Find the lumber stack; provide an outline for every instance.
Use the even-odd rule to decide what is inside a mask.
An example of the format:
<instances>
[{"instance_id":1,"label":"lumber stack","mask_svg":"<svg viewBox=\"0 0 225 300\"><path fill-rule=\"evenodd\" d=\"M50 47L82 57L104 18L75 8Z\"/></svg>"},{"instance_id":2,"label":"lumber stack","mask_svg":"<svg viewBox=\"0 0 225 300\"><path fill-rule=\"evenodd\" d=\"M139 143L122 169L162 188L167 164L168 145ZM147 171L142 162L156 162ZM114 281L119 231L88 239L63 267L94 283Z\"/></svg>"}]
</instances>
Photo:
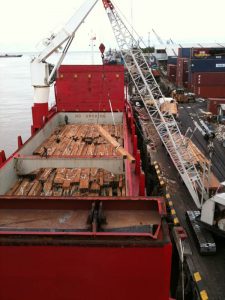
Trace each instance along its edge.
<instances>
[{"instance_id":1,"label":"lumber stack","mask_svg":"<svg viewBox=\"0 0 225 300\"><path fill-rule=\"evenodd\" d=\"M95 126L97 130L101 135L103 137L109 142L111 146L113 146L115 150L123 156L123 158L127 158L129 161L134 162L135 162L135 158L127 151L122 147L120 143L118 143L116 139L111 136L108 131L103 128L102 126L98 125Z\"/></svg>"},{"instance_id":2,"label":"lumber stack","mask_svg":"<svg viewBox=\"0 0 225 300\"><path fill-rule=\"evenodd\" d=\"M137 115L139 120L139 124L140 124L144 139L145 139L145 143L149 144L152 149L154 149L161 144L160 138L149 116L145 108L144 107L140 108L139 107L135 107L134 109Z\"/></svg>"},{"instance_id":3,"label":"lumber stack","mask_svg":"<svg viewBox=\"0 0 225 300\"><path fill-rule=\"evenodd\" d=\"M143 137L144 137L146 143L149 143L153 145L154 147L155 148L161 144L161 141L159 136L153 124L149 121L147 121L139 120L141 128L143 133Z\"/></svg>"},{"instance_id":4,"label":"lumber stack","mask_svg":"<svg viewBox=\"0 0 225 300\"><path fill-rule=\"evenodd\" d=\"M188 138L188 143L187 150L194 155L196 163L198 162L203 168L204 164L207 168L208 167L210 162L209 161L206 157L194 143L189 139Z\"/></svg>"},{"instance_id":5,"label":"lumber stack","mask_svg":"<svg viewBox=\"0 0 225 300\"><path fill-rule=\"evenodd\" d=\"M63 196L110 196L108 197L117 196L126 196L126 186L124 174L118 174L116 175L103 169L93 168L79 168L69 169L63 168L53 169L47 168L49 169L40 169L39 172L36 172L36 176L32 173L20 178L12 188L8 191L7 195L22 196L54 196L58 197Z\"/></svg>"},{"instance_id":6,"label":"lumber stack","mask_svg":"<svg viewBox=\"0 0 225 300\"><path fill-rule=\"evenodd\" d=\"M169 113L167 114L172 115L177 116L178 115L178 111L177 104L174 100L174 102L170 102L166 101L162 103L160 107L161 112L164 113Z\"/></svg>"},{"instance_id":7,"label":"lumber stack","mask_svg":"<svg viewBox=\"0 0 225 300\"><path fill-rule=\"evenodd\" d=\"M46 156L120 156L120 153L117 152L114 146L101 135L93 124L71 124L58 127L51 136L40 145L32 154L45 157ZM101 125L108 134L114 138L119 144L123 146L123 124L118 124L116 125Z\"/></svg>"}]
</instances>

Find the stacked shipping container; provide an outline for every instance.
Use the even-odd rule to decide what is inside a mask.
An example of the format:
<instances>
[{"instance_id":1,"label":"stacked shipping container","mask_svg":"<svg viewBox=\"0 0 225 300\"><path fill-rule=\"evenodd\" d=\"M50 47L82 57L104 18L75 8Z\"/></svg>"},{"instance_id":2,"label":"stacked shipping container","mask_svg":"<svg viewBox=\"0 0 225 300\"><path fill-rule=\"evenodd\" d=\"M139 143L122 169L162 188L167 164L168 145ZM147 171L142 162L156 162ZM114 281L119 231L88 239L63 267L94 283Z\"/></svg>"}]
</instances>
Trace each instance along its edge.
<instances>
[{"instance_id":1,"label":"stacked shipping container","mask_svg":"<svg viewBox=\"0 0 225 300\"><path fill-rule=\"evenodd\" d=\"M189 60L186 58L182 58L178 57L177 62L176 82L176 84L178 87L182 87L187 88L188 86L188 66Z\"/></svg>"},{"instance_id":2,"label":"stacked shipping container","mask_svg":"<svg viewBox=\"0 0 225 300\"><path fill-rule=\"evenodd\" d=\"M176 86L181 87L188 88L198 96L208 98L221 98L225 97L225 48L180 48L178 51L177 67L176 78Z\"/></svg>"},{"instance_id":3,"label":"stacked shipping container","mask_svg":"<svg viewBox=\"0 0 225 300\"><path fill-rule=\"evenodd\" d=\"M200 73L192 73L191 80L191 90L197 95L208 98L212 97L217 98L225 97L225 73L223 72L202 72Z\"/></svg>"},{"instance_id":4,"label":"stacked shipping container","mask_svg":"<svg viewBox=\"0 0 225 300\"><path fill-rule=\"evenodd\" d=\"M190 64L190 70L192 73L201 72L225 72L225 59L191 59Z\"/></svg>"},{"instance_id":5,"label":"stacked shipping container","mask_svg":"<svg viewBox=\"0 0 225 300\"><path fill-rule=\"evenodd\" d=\"M168 64L167 67L167 74L168 78L171 82L176 83L176 78L177 66L174 64Z\"/></svg>"},{"instance_id":6,"label":"stacked shipping container","mask_svg":"<svg viewBox=\"0 0 225 300\"><path fill-rule=\"evenodd\" d=\"M173 65L177 65L177 56L168 56L167 64L168 64L171 65L169 64Z\"/></svg>"}]
</instances>

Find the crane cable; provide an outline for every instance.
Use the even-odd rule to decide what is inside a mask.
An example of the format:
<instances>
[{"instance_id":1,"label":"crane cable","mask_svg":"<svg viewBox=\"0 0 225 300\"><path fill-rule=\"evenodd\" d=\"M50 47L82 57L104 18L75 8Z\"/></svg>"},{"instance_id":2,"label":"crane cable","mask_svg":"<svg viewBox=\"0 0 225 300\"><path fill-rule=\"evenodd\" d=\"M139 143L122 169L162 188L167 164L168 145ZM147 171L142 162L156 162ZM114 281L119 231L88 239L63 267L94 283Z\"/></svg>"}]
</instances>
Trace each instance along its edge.
<instances>
[{"instance_id":1,"label":"crane cable","mask_svg":"<svg viewBox=\"0 0 225 300\"><path fill-rule=\"evenodd\" d=\"M101 44L99 48L102 54L101 53L102 63L102 67L103 65L102 72L102 96L100 101L99 102L99 110L98 115L97 124L99 124L99 120L100 108L101 107L104 95L103 96L104 90L104 84L106 77L105 67L104 60L104 50L105 48L103 44ZM115 120L112 105L110 98L110 93L108 83L107 86L107 95L109 104L112 117L114 128L115 126Z\"/></svg>"}]
</instances>

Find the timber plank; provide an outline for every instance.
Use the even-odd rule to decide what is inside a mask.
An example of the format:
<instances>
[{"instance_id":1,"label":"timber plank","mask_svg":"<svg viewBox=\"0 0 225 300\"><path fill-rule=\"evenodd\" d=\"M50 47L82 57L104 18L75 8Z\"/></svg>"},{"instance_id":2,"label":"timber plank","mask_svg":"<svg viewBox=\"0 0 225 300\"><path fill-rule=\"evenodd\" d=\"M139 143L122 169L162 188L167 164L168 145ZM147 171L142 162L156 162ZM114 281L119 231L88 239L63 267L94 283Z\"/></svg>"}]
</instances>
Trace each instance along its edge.
<instances>
[{"instance_id":1,"label":"timber plank","mask_svg":"<svg viewBox=\"0 0 225 300\"><path fill-rule=\"evenodd\" d=\"M46 182L51 173L52 173L53 169L51 168L47 169L44 169L43 173L40 175L39 180L39 181L44 182Z\"/></svg>"},{"instance_id":2,"label":"timber plank","mask_svg":"<svg viewBox=\"0 0 225 300\"><path fill-rule=\"evenodd\" d=\"M126 193L124 175L120 174L120 175L112 173L103 169L93 168L77 168L73 169L59 168L57 169L40 169L40 171L34 172L37 174L35 178L32 173L27 175L27 177L20 178L7 193L7 195L30 196L53 196L57 197L64 196L108 196L125 195Z\"/></svg>"},{"instance_id":3,"label":"timber plank","mask_svg":"<svg viewBox=\"0 0 225 300\"><path fill-rule=\"evenodd\" d=\"M41 193L42 189L42 185L40 181L36 180L33 182L33 183L32 187L28 194L28 196L39 196Z\"/></svg>"},{"instance_id":4,"label":"timber plank","mask_svg":"<svg viewBox=\"0 0 225 300\"><path fill-rule=\"evenodd\" d=\"M32 186L32 183L28 180L30 179L24 179L17 190L16 193L17 196L24 196L28 195L29 192Z\"/></svg>"},{"instance_id":5,"label":"timber plank","mask_svg":"<svg viewBox=\"0 0 225 300\"><path fill-rule=\"evenodd\" d=\"M110 143L116 148L117 152L119 152L123 157L128 159L129 160L134 163L135 162L135 158L124 149L109 133L101 126L100 125L96 125L96 127L100 134Z\"/></svg>"},{"instance_id":6,"label":"timber plank","mask_svg":"<svg viewBox=\"0 0 225 300\"><path fill-rule=\"evenodd\" d=\"M18 190L22 182L22 179L19 179L13 186L13 187L5 194L10 196L11 195L17 194L17 190Z\"/></svg>"},{"instance_id":7,"label":"timber plank","mask_svg":"<svg viewBox=\"0 0 225 300\"><path fill-rule=\"evenodd\" d=\"M80 182L79 186L80 192L87 192L89 189L89 176L90 170L89 168L85 168L83 169L82 169L80 177Z\"/></svg>"}]
</instances>

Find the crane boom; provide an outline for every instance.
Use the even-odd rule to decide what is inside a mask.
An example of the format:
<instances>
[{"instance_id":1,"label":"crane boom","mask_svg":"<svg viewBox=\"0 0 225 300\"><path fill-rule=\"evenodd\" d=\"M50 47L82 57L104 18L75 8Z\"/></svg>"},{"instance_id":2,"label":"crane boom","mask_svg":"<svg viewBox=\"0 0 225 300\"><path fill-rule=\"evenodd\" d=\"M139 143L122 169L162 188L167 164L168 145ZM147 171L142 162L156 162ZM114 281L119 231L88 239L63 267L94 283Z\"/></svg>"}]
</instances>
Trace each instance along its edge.
<instances>
[{"instance_id":1,"label":"crane boom","mask_svg":"<svg viewBox=\"0 0 225 300\"><path fill-rule=\"evenodd\" d=\"M99 0L89 0L83 3L83 4L75 13L59 32L50 40L49 45L38 55L37 59L39 62L44 61L55 51L65 42L72 36L74 35L90 12Z\"/></svg>"},{"instance_id":2,"label":"crane boom","mask_svg":"<svg viewBox=\"0 0 225 300\"><path fill-rule=\"evenodd\" d=\"M137 42L116 11L113 4L110 0L102 0L107 13L116 39L125 63L129 73L144 105L147 112L170 156L174 164L191 195L198 208L202 207L203 200L208 198L205 188L200 175L195 166L193 159L187 149L184 137L181 133L176 121L173 116L166 113L162 113L160 110L159 98L165 99L147 63L142 51ZM151 99L151 103L154 103L154 105L149 106L147 99ZM201 198L199 198L198 192L201 191Z\"/></svg>"},{"instance_id":3,"label":"crane boom","mask_svg":"<svg viewBox=\"0 0 225 300\"><path fill-rule=\"evenodd\" d=\"M164 45L164 43L160 37L155 31L153 28L152 30L158 41L161 45Z\"/></svg>"},{"instance_id":4,"label":"crane boom","mask_svg":"<svg viewBox=\"0 0 225 300\"><path fill-rule=\"evenodd\" d=\"M71 43L76 32L99 0L86 0L84 3L76 12L65 25L57 34L51 36L47 41L47 45L45 49L36 57L31 61L31 78L32 84L34 88L34 103L44 104L48 103L49 94L49 90L51 81L54 81L54 75L57 69L60 65ZM51 54L61 47L65 42L66 45L61 57L55 67L52 70L52 66L45 61Z\"/></svg>"}]
</instances>

